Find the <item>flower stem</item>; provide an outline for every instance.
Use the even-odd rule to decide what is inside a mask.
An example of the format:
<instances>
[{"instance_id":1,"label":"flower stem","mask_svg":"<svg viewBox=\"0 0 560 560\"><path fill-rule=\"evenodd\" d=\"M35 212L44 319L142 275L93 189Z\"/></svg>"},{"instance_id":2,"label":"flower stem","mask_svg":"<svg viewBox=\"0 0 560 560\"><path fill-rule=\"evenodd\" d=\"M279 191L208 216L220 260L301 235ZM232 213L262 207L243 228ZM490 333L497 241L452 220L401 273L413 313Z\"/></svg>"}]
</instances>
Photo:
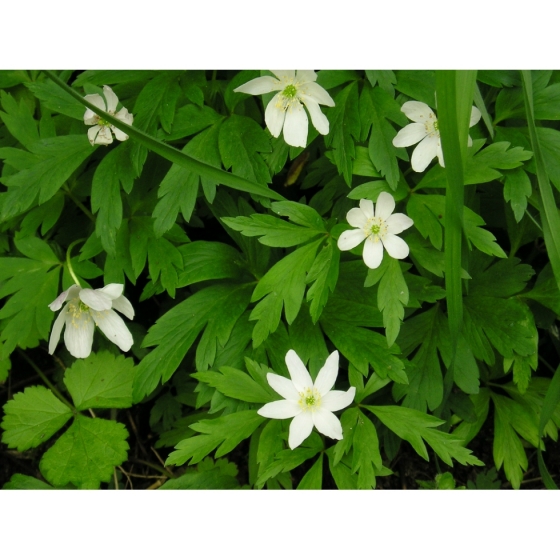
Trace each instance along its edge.
<instances>
[{"instance_id":1,"label":"flower stem","mask_svg":"<svg viewBox=\"0 0 560 560\"><path fill-rule=\"evenodd\" d=\"M67 195L82 211L94 224L95 222L95 218L93 214L88 210L86 206L79 201L73 194L67 186L64 186L63 189L64 191Z\"/></svg>"},{"instance_id":2,"label":"flower stem","mask_svg":"<svg viewBox=\"0 0 560 560\"><path fill-rule=\"evenodd\" d=\"M78 243L79 243L85 240L82 238L71 243L67 250L66 255L66 261L69 272L78 287L81 287L80 280L79 282L78 278L73 270L73 268L71 262L71 251L74 246Z\"/></svg>"}]
</instances>

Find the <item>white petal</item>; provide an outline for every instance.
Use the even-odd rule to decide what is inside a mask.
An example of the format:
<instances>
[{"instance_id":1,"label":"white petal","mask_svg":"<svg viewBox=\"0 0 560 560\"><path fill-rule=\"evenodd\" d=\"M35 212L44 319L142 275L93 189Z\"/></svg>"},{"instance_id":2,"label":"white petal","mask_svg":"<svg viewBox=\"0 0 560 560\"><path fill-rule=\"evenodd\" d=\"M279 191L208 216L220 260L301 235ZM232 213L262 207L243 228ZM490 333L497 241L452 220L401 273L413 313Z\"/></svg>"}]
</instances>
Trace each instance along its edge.
<instances>
[{"instance_id":1,"label":"white petal","mask_svg":"<svg viewBox=\"0 0 560 560\"><path fill-rule=\"evenodd\" d=\"M129 113L127 109L123 107L115 114L115 118L119 119L121 121L129 125L133 125L134 116L130 113Z\"/></svg>"},{"instance_id":2,"label":"white petal","mask_svg":"<svg viewBox=\"0 0 560 560\"><path fill-rule=\"evenodd\" d=\"M113 114L116 110L118 103L118 98L111 88L109 86L103 85L103 91L104 95L107 102L107 112Z\"/></svg>"},{"instance_id":3,"label":"white petal","mask_svg":"<svg viewBox=\"0 0 560 560\"><path fill-rule=\"evenodd\" d=\"M281 94L276 94L267 105L265 112L265 122L272 136L277 138L280 134L284 125L284 121L286 112L283 107L281 101Z\"/></svg>"},{"instance_id":4,"label":"white petal","mask_svg":"<svg viewBox=\"0 0 560 560\"><path fill-rule=\"evenodd\" d=\"M331 107L335 106L335 102L325 89L318 84L313 82L310 82L301 87L301 92L300 96L305 95L306 97L310 97L316 101L317 103Z\"/></svg>"},{"instance_id":5,"label":"white petal","mask_svg":"<svg viewBox=\"0 0 560 560\"><path fill-rule=\"evenodd\" d=\"M106 109L105 101L103 99L99 94L91 94L85 96L84 99L97 107L103 111L107 110ZM91 125L95 124L99 118L97 114L88 108L84 115L84 123L87 125Z\"/></svg>"},{"instance_id":6,"label":"white petal","mask_svg":"<svg viewBox=\"0 0 560 560\"><path fill-rule=\"evenodd\" d=\"M88 135L91 144L105 145L109 145L113 142L113 138L109 127L104 127L96 126L88 131ZM92 135L90 134L91 130L97 130L97 133ZM92 142L92 137L93 136L94 140Z\"/></svg>"},{"instance_id":7,"label":"white petal","mask_svg":"<svg viewBox=\"0 0 560 560\"><path fill-rule=\"evenodd\" d=\"M285 419L294 417L302 412L301 407L296 402L284 400L270 402L266 404L257 411L258 414L264 417L276 419Z\"/></svg>"},{"instance_id":8,"label":"white petal","mask_svg":"<svg viewBox=\"0 0 560 560\"><path fill-rule=\"evenodd\" d=\"M86 358L90 355L93 339L94 330L95 326L89 312L83 312L75 316L70 313L66 314L66 326L64 334L65 345L72 356L79 358Z\"/></svg>"},{"instance_id":9,"label":"white petal","mask_svg":"<svg viewBox=\"0 0 560 560\"><path fill-rule=\"evenodd\" d=\"M435 114L429 106L424 103L416 101L409 101L404 103L401 109L402 112L411 120L418 123L424 123L428 121L434 121L438 119Z\"/></svg>"},{"instance_id":10,"label":"white petal","mask_svg":"<svg viewBox=\"0 0 560 560\"><path fill-rule=\"evenodd\" d=\"M286 355L285 360L286 364L296 391L302 392L307 388L313 388L313 381L307 369L300 358L294 350L289 350Z\"/></svg>"},{"instance_id":11,"label":"white petal","mask_svg":"<svg viewBox=\"0 0 560 560\"><path fill-rule=\"evenodd\" d=\"M349 406L354 400L356 389L355 387L350 387L349 391L331 391L321 398L321 408L332 412L340 410Z\"/></svg>"},{"instance_id":12,"label":"white petal","mask_svg":"<svg viewBox=\"0 0 560 560\"><path fill-rule=\"evenodd\" d=\"M340 421L333 413L325 409L321 409L313 411L313 422L319 432L333 439L339 440L343 439L342 428Z\"/></svg>"},{"instance_id":13,"label":"white petal","mask_svg":"<svg viewBox=\"0 0 560 560\"><path fill-rule=\"evenodd\" d=\"M473 106L471 112L469 127L471 127L478 123L481 118L481 113L479 109L477 107Z\"/></svg>"},{"instance_id":14,"label":"white petal","mask_svg":"<svg viewBox=\"0 0 560 560\"><path fill-rule=\"evenodd\" d=\"M366 237L363 229L355 229L353 230L348 230L342 233L339 238L337 244L338 248L342 251L350 250L358 246Z\"/></svg>"},{"instance_id":15,"label":"white petal","mask_svg":"<svg viewBox=\"0 0 560 560\"><path fill-rule=\"evenodd\" d=\"M398 133L392 142L395 147L407 147L415 144L421 141L427 134L425 125L420 123L410 123L398 132Z\"/></svg>"},{"instance_id":16,"label":"white petal","mask_svg":"<svg viewBox=\"0 0 560 560\"><path fill-rule=\"evenodd\" d=\"M112 300L116 299L122 295L124 289L124 285L119 283L110 283L102 288L95 290L95 291L103 294L108 297Z\"/></svg>"},{"instance_id":17,"label":"white petal","mask_svg":"<svg viewBox=\"0 0 560 560\"><path fill-rule=\"evenodd\" d=\"M438 136L427 137L420 142L413 152L411 160L412 169L417 172L423 172L434 158L437 152L437 146L440 139Z\"/></svg>"},{"instance_id":18,"label":"white petal","mask_svg":"<svg viewBox=\"0 0 560 560\"><path fill-rule=\"evenodd\" d=\"M436 155L438 159L438 163L442 166L440 167L445 167L444 160L443 152L442 150L441 141L438 141L436 148Z\"/></svg>"},{"instance_id":19,"label":"white petal","mask_svg":"<svg viewBox=\"0 0 560 560\"><path fill-rule=\"evenodd\" d=\"M409 248L406 242L398 236L388 233L383 240L383 244L386 250L390 256L396 259L403 259L407 257L409 253Z\"/></svg>"},{"instance_id":20,"label":"white petal","mask_svg":"<svg viewBox=\"0 0 560 560\"><path fill-rule=\"evenodd\" d=\"M91 315L100 329L110 341L116 344L122 351L129 351L133 343L133 338L121 317L113 310L99 311L91 310L91 311Z\"/></svg>"},{"instance_id":21,"label":"white petal","mask_svg":"<svg viewBox=\"0 0 560 560\"><path fill-rule=\"evenodd\" d=\"M363 228L367 222L367 218L363 211L359 208L352 208L347 214L346 218L349 224L354 227Z\"/></svg>"},{"instance_id":22,"label":"white petal","mask_svg":"<svg viewBox=\"0 0 560 560\"><path fill-rule=\"evenodd\" d=\"M296 72L295 79L300 83L316 82L317 78L317 74L312 70L297 70Z\"/></svg>"},{"instance_id":23,"label":"white petal","mask_svg":"<svg viewBox=\"0 0 560 560\"><path fill-rule=\"evenodd\" d=\"M367 219L374 217L374 206L372 201L368 199L361 199L359 203L359 206L363 212Z\"/></svg>"},{"instance_id":24,"label":"white petal","mask_svg":"<svg viewBox=\"0 0 560 560\"><path fill-rule=\"evenodd\" d=\"M254 95L260 95L283 89L282 83L270 76L262 76L254 79L234 89L233 91Z\"/></svg>"},{"instance_id":25,"label":"white petal","mask_svg":"<svg viewBox=\"0 0 560 560\"><path fill-rule=\"evenodd\" d=\"M335 351L329 355L324 365L320 370L315 381L314 387L319 393L322 396L326 395L334 385L338 376L339 358L338 351Z\"/></svg>"},{"instance_id":26,"label":"white petal","mask_svg":"<svg viewBox=\"0 0 560 560\"><path fill-rule=\"evenodd\" d=\"M290 425L289 432L289 446L292 450L299 446L311 433L314 424L312 415L308 412L303 412L295 416Z\"/></svg>"},{"instance_id":27,"label":"white petal","mask_svg":"<svg viewBox=\"0 0 560 560\"><path fill-rule=\"evenodd\" d=\"M319 106L316 101L307 96L300 96L300 97L309 111L313 125L317 129L320 134L325 135L329 134L329 122L326 116L322 112Z\"/></svg>"},{"instance_id":28,"label":"white petal","mask_svg":"<svg viewBox=\"0 0 560 560\"><path fill-rule=\"evenodd\" d=\"M125 296L121 296L112 301L112 308L117 310L131 320L134 318L134 310L129 300Z\"/></svg>"},{"instance_id":29,"label":"white petal","mask_svg":"<svg viewBox=\"0 0 560 560\"><path fill-rule=\"evenodd\" d=\"M291 380L279 375L272 373L268 373L267 378L269 385L280 395L285 399L296 402L296 404L300 397L293 383Z\"/></svg>"},{"instance_id":30,"label":"white petal","mask_svg":"<svg viewBox=\"0 0 560 560\"><path fill-rule=\"evenodd\" d=\"M308 118L303 106L299 101L294 101L289 107L286 112L283 130L284 140L288 145L296 147L306 147L308 130Z\"/></svg>"},{"instance_id":31,"label":"white petal","mask_svg":"<svg viewBox=\"0 0 560 560\"><path fill-rule=\"evenodd\" d=\"M396 213L391 215L386 221L388 228L388 233L393 234L398 234L412 226L414 224L413 220L404 214L400 213Z\"/></svg>"},{"instance_id":32,"label":"white petal","mask_svg":"<svg viewBox=\"0 0 560 560\"><path fill-rule=\"evenodd\" d=\"M394 210L395 206L395 201L393 196L389 193L385 192L381 192L378 197L375 209L375 217L387 220Z\"/></svg>"},{"instance_id":33,"label":"white petal","mask_svg":"<svg viewBox=\"0 0 560 560\"><path fill-rule=\"evenodd\" d=\"M126 141L129 137L127 134L123 132L119 129L114 127L115 126L111 126L111 129L115 135L116 139L120 141Z\"/></svg>"},{"instance_id":34,"label":"white petal","mask_svg":"<svg viewBox=\"0 0 560 560\"><path fill-rule=\"evenodd\" d=\"M74 298L79 294L80 288L75 284L69 288L61 293L50 305L49 303L49 308L53 311L58 311L62 306L62 305L66 300Z\"/></svg>"},{"instance_id":35,"label":"white petal","mask_svg":"<svg viewBox=\"0 0 560 560\"><path fill-rule=\"evenodd\" d=\"M289 83L293 82L296 72L295 70L271 70L272 73L283 83L279 89L283 89Z\"/></svg>"},{"instance_id":36,"label":"white petal","mask_svg":"<svg viewBox=\"0 0 560 560\"><path fill-rule=\"evenodd\" d=\"M88 137L89 141L92 146L96 143L96 139L102 127L98 125L89 128L88 131Z\"/></svg>"},{"instance_id":37,"label":"white petal","mask_svg":"<svg viewBox=\"0 0 560 560\"><path fill-rule=\"evenodd\" d=\"M68 303L63 309L54 322L49 341L49 354L53 354L56 347L59 341L62 330L65 323Z\"/></svg>"},{"instance_id":38,"label":"white petal","mask_svg":"<svg viewBox=\"0 0 560 560\"><path fill-rule=\"evenodd\" d=\"M104 293L100 290L94 290L85 288L81 290L79 296L80 300L84 303L89 307L97 311L109 310L112 306L112 298Z\"/></svg>"},{"instance_id":39,"label":"white petal","mask_svg":"<svg viewBox=\"0 0 560 560\"><path fill-rule=\"evenodd\" d=\"M380 240L374 242L371 236L366 239L363 251L363 258L366 265L367 266L372 269L378 268L382 261L383 255L383 246Z\"/></svg>"}]
</instances>

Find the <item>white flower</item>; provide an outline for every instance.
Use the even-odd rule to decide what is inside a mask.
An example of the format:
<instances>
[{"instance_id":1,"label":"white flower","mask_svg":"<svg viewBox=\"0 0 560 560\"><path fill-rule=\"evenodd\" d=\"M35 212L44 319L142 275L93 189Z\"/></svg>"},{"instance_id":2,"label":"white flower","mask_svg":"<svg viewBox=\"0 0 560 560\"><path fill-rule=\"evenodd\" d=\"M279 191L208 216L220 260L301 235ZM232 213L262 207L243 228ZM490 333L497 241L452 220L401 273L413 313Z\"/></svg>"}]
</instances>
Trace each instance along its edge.
<instances>
[{"instance_id":1,"label":"white flower","mask_svg":"<svg viewBox=\"0 0 560 560\"><path fill-rule=\"evenodd\" d=\"M347 214L347 220L350 225L359 229L344 231L338 239L338 246L340 250L351 250L365 240L363 252L363 258L366 265L372 269L379 267L382 261L384 247L390 256L396 259L402 259L407 257L409 253L409 248L406 242L396 235L413 225L414 221L403 213L392 214L395 207L395 201L392 195L386 192L381 192L378 198L375 211L372 200L360 199L359 208L352 208Z\"/></svg>"},{"instance_id":2,"label":"white flower","mask_svg":"<svg viewBox=\"0 0 560 560\"><path fill-rule=\"evenodd\" d=\"M89 108L85 111L84 118L85 125L96 125L88 130L88 137L91 144L107 145L113 143L112 130L117 140L124 141L128 139L128 135L104 120ZM98 94L85 95L85 99L103 111L108 113L128 125L132 125L133 121L133 115L129 113L127 109L123 107L115 114L118 102L117 97L110 87L105 85L103 89L105 100Z\"/></svg>"},{"instance_id":3,"label":"white flower","mask_svg":"<svg viewBox=\"0 0 560 560\"><path fill-rule=\"evenodd\" d=\"M409 101L404 103L401 109L410 120L415 121L401 129L393 141L394 147L407 147L420 142L413 152L411 162L412 170L419 172L424 171L436 155L440 164L444 168L444 163L437 117L430 107L424 103L416 101ZM474 126L481 119L481 112L473 105L470 120L469 127ZM472 146L472 138L468 136L468 146Z\"/></svg>"},{"instance_id":4,"label":"white flower","mask_svg":"<svg viewBox=\"0 0 560 560\"><path fill-rule=\"evenodd\" d=\"M335 350L327 359L324 366L320 370L314 384L308 371L302 361L294 350L289 350L285 359L290 374L291 380L273 373L268 373L267 378L271 387L285 399L266 404L257 413L267 418L282 419L293 418L289 431L289 447L294 450L309 436L314 426L324 435L339 440L343 438L341 421L331 412L340 410L350 405L354 399L356 388L352 387L346 392L329 390L334 386L338 373L339 354Z\"/></svg>"},{"instance_id":5,"label":"white flower","mask_svg":"<svg viewBox=\"0 0 560 560\"><path fill-rule=\"evenodd\" d=\"M85 358L90 356L95 324L99 327L103 333L123 351L129 351L133 343L133 338L121 317L115 313L112 308L117 310L132 320L134 316L134 311L128 299L122 295L124 285L113 283L99 289L83 289L75 284L58 296L49 306L52 311L58 311L64 302L68 301L54 323L49 342L49 354L53 353L59 341L62 328L66 325L64 340L69 353L77 358Z\"/></svg>"},{"instance_id":6,"label":"white flower","mask_svg":"<svg viewBox=\"0 0 560 560\"><path fill-rule=\"evenodd\" d=\"M327 118L321 111L319 104L333 107L335 103L326 90L316 83L317 76L315 72L310 70L284 70L272 72L278 79L268 76L256 78L237 88L233 91L256 95L265 94L274 91L279 91L268 104L265 111L265 122L270 132L274 137L278 137L283 129L285 142L291 146L300 147L306 147L308 128L308 119L301 102L303 102L309 112L314 126L320 134L325 135L329 134L329 123Z\"/></svg>"}]
</instances>

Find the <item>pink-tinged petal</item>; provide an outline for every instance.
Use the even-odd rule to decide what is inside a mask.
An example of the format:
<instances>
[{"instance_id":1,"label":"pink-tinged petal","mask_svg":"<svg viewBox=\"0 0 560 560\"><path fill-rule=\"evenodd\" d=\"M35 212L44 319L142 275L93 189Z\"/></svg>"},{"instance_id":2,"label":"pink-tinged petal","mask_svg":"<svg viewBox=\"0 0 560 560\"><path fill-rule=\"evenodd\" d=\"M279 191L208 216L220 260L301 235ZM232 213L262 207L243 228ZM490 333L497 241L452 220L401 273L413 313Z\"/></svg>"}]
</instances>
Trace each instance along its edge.
<instances>
[{"instance_id":1,"label":"pink-tinged petal","mask_svg":"<svg viewBox=\"0 0 560 560\"><path fill-rule=\"evenodd\" d=\"M68 303L63 309L54 322L53 326L49 340L49 354L53 354L59 341L61 333L65 323Z\"/></svg>"},{"instance_id":2,"label":"pink-tinged petal","mask_svg":"<svg viewBox=\"0 0 560 560\"><path fill-rule=\"evenodd\" d=\"M291 401L296 402L299 400L300 396L293 383L291 380L279 375L272 373L268 373L267 378L269 385L281 396L285 399Z\"/></svg>"},{"instance_id":3,"label":"pink-tinged petal","mask_svg":"<svg viewBox=\"0 0 560 560\"><path fill-rule=\"evenodd\" d=\"M339 358L338 351L335 351L329 355L324 365L320 370L315 381L314 387L319 393L322 396L326 395L334 385L338 376Z\"/></svg>"},{"instance_id":4,"label":"pink-tinged petal","mask_svg":"<svg viewBox=\"0 0 560 560\"><path fill-rule=\"evenodd\" d=\"M379 267L382 261L383 257L383 246L380 240L376 241L375 242L371 236L366 239L363 251L363 258L366 265L367 266L372 269L375 269Z\"/></svg>"},{"instance_id":5,"label":"pink-tinged petal","mask_svg":"<svg viewBox=\"0 0 560 560\"><path fill-rule=\"evenodd\" d=\"M411 162L412 169L417 172L423 172L434 158L437 152L437 146L440 140L438 136L428 136L422 140L414 150L412 155Z\"/></svg>"},{"instance_id":6,"label":"pink-tinged petal","mask_svg":"<svg viewBox=\"0 0 560 560\"><path fill-rule=\"evenodd\" d=\"M90 103L94 105L103 111L106 111L106 107L105 102L102 97L98 94L85 95L84 99ZM87 125L92 125L97 123L98 116L95 112L88 108L84 115L84 123Z\"/></svg>"},{"instance_id":7,"label":"pink-tinged petal","mask_svg":"<svg viewBox=\"0 0 560 560\"><path fill-rule=\"evenodd\" d=\"M282 83L270 76L263 76L254 79L234 89L233 91L253 95L260 95L283 89Z\"/></svg>"},{"instance_id":8,"label":"pink-tinged petal","mask_svg":"<svg viewBox=\"0 0 560 560\"><path fill-rule=\"evenodd\" d=\"M283 82L279 88L280 89L284 89L285 86L292 82L295 78L296 70L270 70L279 80Z\"/></svg>"},{"instance_id":9,"label":"pink-tinged petal","mask_svg":"<svg viewBox=\"0 0 560 560\"><path fill-rule=\"evenodd\" d=\"M309 82L316 82L317 78L317 74L312 70L297 70L295 76L296 81L300 83L305 84Z\"/></svg>"},{"instance_id":10,"label":"pink-tinged petal","mask_svg":"<svg viewBox=\"0 0 560 560\"><path fill-rule=\"evenodd\" d=\"M276 138L280 135L283 127L286 113L282 105L281 98L281 94L276 94L268 104L265 110L265 122L271 134Z\"/></svg>"},{"instance_id":11,"label":"pink-tinged petal","mask_svg":"<svg viewBox=\"0 0 560 560\"><path fill-rule=\"evenodd\" d=\"M347 214L346 218L349 224L354 227L363 228L366 224L368 218L366 216L363 211L359 208L352 208Z\"/></svg>"},{"instance_id":12,"label":"pink-tinged petal","mask_svg":"<svg viewBox=\"0 0 560 560\"><path fill-rule=\"evenodd\" d=\"M387 220L394 210L395 206L395 201L393 196L389 193L385 192L381 192L378 197L377 202L375 208L375 217Z\"/></svg>"},{"instance_id":13,"label":"pink-tinged petal","mask_svg":"<svg viewBox=\"0 0 560 560\"><path fill-rule=\"evenodd\" d=\"M108 297L112 300L116 299L122 295L124 289L124 285L119 283L111 283L101 288L94 291L104 295Z\"/></svg>"},{"instance_id":14,"label":"pink-tinged petal","mask_svg":"<svg viewBox=\"0 0 560 560\"><path fill-rule=\"evenodd\" d=\"M411 123L400 130L392 142L395 147L407 147L415 144L421 141L427 134L425 125L420 123Z\"/></svg>"},{"instance_id":15,"label":"pink-tinged petal","mask_svg":"<svg viewBox=\"0 0 560 560\"><path fill-rule=\"evenodd\" d=\"M48 307L54 312L58 311L62 306L62 305L66 300L74 298L79 294L80 288L75 284L69 288L61 293Z\"/></svg>"},{"instance_id":16,"label":"pink-tinged petal","mask_svg":"<svg viewBox=\"0 0 560 560\"><path fill-rule=\"evenodd\" d=\"M471 127L478 123L482 116L480 111L477 107L473 106L471 112L469 127Z\"/></svg>"},{"instance_id":17,"label":"pink-tinged petal","mask_svg":"<svg viewBox=\"0 0 560 560\"><path fill-rule=\"evenodd\" d=\"M115 113L118 103L118 98L111 88L108 86L104 85L103 90L104 96L107 102L107 112L113 114Z\"/></svg>"},{"instance_id":18,"label":"pink-tinged petal","mask_svg":"<svg viewBox=\"0 0 560 560\"><path fill-rule=\"evenodd\" d=\"M122 141L126 141L129 137L128 135L123 132L119 129L118 129L113 126L111 126L111 128L117 140Z\"/></svg>"},{"instance_id":19,"label":"pink-tinged petal","mask_svg":"<svg viewBox=\"0 0 560 560\"><path fill-rule=\"evenodd\" d=\"M383 240L383 244L386 250L391 257L397 259L403 259L407 257L409 253L409 248L406 242L398 236L388 233Z\"/></svg>"},{"instance_id":20,"label":"pink-tinged petal","mask_svg":"<svg viewBox=\"0 0 560 560\"><path fill-rule=\"evenodd\" d=\"M311 82L301 86L301 95L305 95L306 97L310 97L315 100L319 104L331 107L335 107L335 102L325 89L318 84L313 82Z\"/></svg>"},{"instance_id":21,"label":"pink-tinged petal","mask_svg":"<svg viewBox=\"0 0 560 560\"><path fill-rule=\"evenodd\" d=\"M113 310L97 311L92 309L91 314L96 324L109 340L118 346L123 351L129 351L133 344L133 340L132 336L121 317Z\"/></svg>"},{"instance_id":22,"label":"pink-tinged petal","mask_svg":"<svg viewBox=\"0 0 560 560\"><path fill-rule=\"evenodd\" d=\"M329 122L326 116L322 112L319 106L315 100L307 96L299 96L302 100L307 108L311 117L312 122L314 126L320 134L325 135L329 134Z\"/></svg>"},{"instance_id":23,"label":"pink-tinged petal","mask_svg":"<svg viewBox=\"0 0 560 560\"><path fill-rule=\"evenodd\" d=\"M129 125L132 125L134 117L131 113L129 113L127 109L123 107L115 114L115 118Z\"/></svg>"},{"instance_id":24,"label":"pink-tinged petal","mask_svg":"<svg viewBox=\"0 0 560 560\"><path fill-rule=\"evenodd\" d=\"M258 414L266 418L279 419L283 419L292 418L301 413L302 410L300 406L292 401L282 400L269 403L266 404L257 411Z\"/></svg>"},{"instance_id":25,"label":"pink-tinged petal","mask_svg":"<svg viewBox=\"0 0 560 560\"><path fill-rule=\"evenodd\" d=\"M338 248L342 251L350 250L358 246L366 237L363 229L356 229L354 230L348 230L342 233L339 238L337 244Z\"/></svg>"},{"instance_id":26,"label":"pink-tinged petal","mask_svg":"<svg viewBox=\"0 0 560 560\"><path fill-rule=\"evenodd\" d=\"M388 228L388 233L393 234L398 234L412 226L414 224L413 220L404 214L400 213L396 213L391 215L386 221Z\"/></svg>"},{"instance_id":27,"label":"pink-tinged petal","mask_svg":"<svg viewBox=\"0 0 560 560\"><path fill-rule=\"evenodd\" d=\"M134 310L129 300L125 296L121 296L112 301L112 308L117 310L131 320L134 318Z\"/></svg>"},{"instance_id":28,"label":"pink-tinged petal","mask_svg":"<svg viewBox=\"0 0 560 560\"><path fill-rule=\"evenodd\" d=\"M441 141L439 140L436 147L436 155L438 159L438 163L439 163L441 167L445 167L444 160L443 152L442 150Z\"/></svg>"},{"instance_id":29,"label":"pink-tinged petal","mask_svg":"<svg viewBox=\"0 0 560 560\"><path fill-rule=\"evenodd\" d=\"M429 106L424 103L416 101L409 101L404 103L401 110L409 119L417 123L424 123L430 121L434 121L438 119L435 114Z\"/></svg>"},{"instance_id":30,"label":"pink-tinged petal","mask_svg":"<svg viewBox=\"0 0 560 560\"><path fill-rule=\"evenodd\" d=\"M313 388L313 381L307 369L301 359L294 350L289 350L286 355L285 360L291 378L294 386L297 392L302 392L307 388Z\"/></svg>"},{"instance_id":31,"label":"pink-tinged petal","mask_svg":"<svg viewBox=\"0 0 560 560\"><path fill-rule=\"evenodd\" d=\"M321 408L332 412L340 410L349 406L354 400L356 389L355 387L350 387L349 391L331 391L321 399Z\"/></svg>"},{"instance_id":32,"label":"pink-tinged petal","mask_svg":"<svg viewBox=\"0 0 560 560\"><path fill-rule=\"evenodd\" d=\"M86 288L81 290L79 296L80 300L84 303L89 307L97 311L109 310L112 306L112 298L105 294L100 290L94 290Z\"/></svg>"},{"instance_id":33,"label":"pink-tinged petal","mask_svg":"<svg viewBox=\"0 0 560 560\"><path fill-rule=\"evenodd\" d=\"M369 219L374 217L374 206L372 201L368 199L361 199L359 203L359 207L363 212L366 217L366 219Z\"/></svg>"},{"instance_id":34,"label":"pink-tinged petal","mask_svg":"<svg viewBox=\"0 0 560 560\"><path fill-rule=\"evenodd\" d=\"M325 409L314 410L312 414L313 418L313 422L319 432L333 439L339 440L343 439L342 428L340 421L333 413Z\"/></svg>"},{"instance_id":35,"label":"pink-tinged petal","mask_svg":"<svg viewBox=\"0 0 560 560\"><path fill-rule=\"evenodd\" d=\"M289 432L289 438L288 442L289 446L292 450L299 446L311 433L314 423L313 418L310 412L303 412L295 416L290 425Z\"/></svg>"},{"instance_id":36,"label":"pink-tinged petal","mask_svg":"<svg viewBox=\"0 0 560 560\"><path fill-rule=\"evenodd\" d=\"M79 358L86 358L90 355L91 351L95 326L93 320L88 312L83 312L76 315L66 314L66 326L64 334L65 345L72 356Z\"/></svg>"},{"instance_id":37,"label":"pink-tinged petal","mask_svg":"<svg viewBox=\"0 0 560 560\"><path fill-rule=\"evenodd\" d=\"M283 130L284 140L288 145L296 147L306 147L308 131L308 120L307 115L301 103L296 101L291 103L286 112Z\"/></svg>"}]
</instances>

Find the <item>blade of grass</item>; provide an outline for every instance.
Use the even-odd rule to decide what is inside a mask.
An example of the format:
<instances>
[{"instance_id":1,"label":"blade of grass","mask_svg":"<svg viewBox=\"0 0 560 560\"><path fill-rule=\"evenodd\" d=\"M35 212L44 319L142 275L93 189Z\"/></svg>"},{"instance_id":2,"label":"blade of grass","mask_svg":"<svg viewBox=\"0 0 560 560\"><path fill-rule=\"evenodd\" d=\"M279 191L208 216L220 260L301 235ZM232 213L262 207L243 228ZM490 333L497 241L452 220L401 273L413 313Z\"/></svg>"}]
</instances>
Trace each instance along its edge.
<instances>
[{"instance_id":1,"label":"blade of grass","mask_svg":"<svg viewBox=\"0 0 560 560\"><path fill-rule=\"evenodd\" d=\"M237 190L261 196L275 200L286 200L282 195L266 187L250 181L195 159L147 134L140 130L124 123L85 100L81 95L58 78L53 72L45 70L43 72L55 83L85 106L93 111L102 118L151 150L168 160L200 175Z\"/></svg>"},{"instance_id":2,"label":"blade of grass","mask_svg":"<svg viewBox=\"0 0 560 560\"><path fill-rule=\"evenodd\" d=\"M476 106L481 112L482 118L487 128L491 138L494 139L494 130L491 117L488 112L479 88L477 83L474 90L474 102Z\"/></svg>"}]
</instances>

